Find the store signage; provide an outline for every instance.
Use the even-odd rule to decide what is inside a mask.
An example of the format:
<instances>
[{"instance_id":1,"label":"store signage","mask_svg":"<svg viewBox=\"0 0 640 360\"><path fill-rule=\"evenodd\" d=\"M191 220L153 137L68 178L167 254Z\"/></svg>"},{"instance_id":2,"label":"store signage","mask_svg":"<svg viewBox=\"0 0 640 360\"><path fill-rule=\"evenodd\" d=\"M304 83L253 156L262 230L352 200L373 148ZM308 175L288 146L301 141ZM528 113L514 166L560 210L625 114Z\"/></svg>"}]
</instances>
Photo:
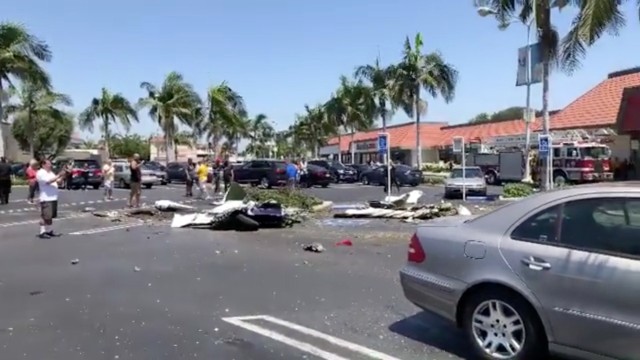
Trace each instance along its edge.
<instances>
[{"instance_id":1,"label":"store signage","mask_svg":"<svg viewBox=\"0 0 640 360\"><path fill-rule=\"evenodd\" d=\"M371 141L359 142L355 143L355 150L358 152L373 152L377 151L377 140L369 140Z\"/></svg>"}]
</instances>

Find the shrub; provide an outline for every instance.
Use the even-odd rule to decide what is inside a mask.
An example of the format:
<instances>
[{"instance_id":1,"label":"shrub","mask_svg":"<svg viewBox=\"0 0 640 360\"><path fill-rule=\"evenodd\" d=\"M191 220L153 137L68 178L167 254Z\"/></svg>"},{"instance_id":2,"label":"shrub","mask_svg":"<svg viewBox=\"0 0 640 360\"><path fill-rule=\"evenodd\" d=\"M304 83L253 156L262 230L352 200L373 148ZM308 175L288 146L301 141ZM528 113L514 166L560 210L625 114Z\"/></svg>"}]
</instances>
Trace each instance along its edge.
<instances>
[{"instance_id":1,"label":"shrub","mask_svg":"<svg viewBox=\"0 0 640 360\"><path fill-rule=\"evenodd\" d=\"M421 170L424 172L439 173L448 172L449 168L447 164L441 162L439 163L427 163L423 164Z\"/></svg>"},{"instance_id":2,"label":"shrub","mask_svg":"<svg viewBox=\"0 0 640 360\"><path fill-rule=\"evenodd\" d=\"M20 186L27 185L27 182L25 178L21 177L13 177L12 180L12 185L15 186Z\"/></svg>"},{"instance_id":3,"label":"shrub","mask_svg":"<svg viewBox=\"0 0 640 360\"><path fill-rule=\"evenodd\" d=\"M506 184L503 188L503 197L508 198L517 198L531 196L534 192L534 188L532 185L524 183L513 183L511 184Z\"/></svg>"},{"instance_id":4,"label":"shrub","mask_svg":"<svg viewBox=\"0 0 640 360\"><path fill-rule=\"evenodd\" d=\"M445 177L441 176L423 176L423 183L429 185L436 185L443 184L445 180Z\"/></svg>"},{"instance_id":5,"label":"shrub","mask_svg":"<svg viewBox=\"0 0 640 360\"><path fill-rule=\"evenodd\" d=\"M285 207L289 207L298 208L306 210L310 210L314 206L322 204L322 200L298 190L280 189L274 189L272 190L256 188L247 188L246 191L248 199L258 202L276 201Z\"/></svg>"}]
</instances>

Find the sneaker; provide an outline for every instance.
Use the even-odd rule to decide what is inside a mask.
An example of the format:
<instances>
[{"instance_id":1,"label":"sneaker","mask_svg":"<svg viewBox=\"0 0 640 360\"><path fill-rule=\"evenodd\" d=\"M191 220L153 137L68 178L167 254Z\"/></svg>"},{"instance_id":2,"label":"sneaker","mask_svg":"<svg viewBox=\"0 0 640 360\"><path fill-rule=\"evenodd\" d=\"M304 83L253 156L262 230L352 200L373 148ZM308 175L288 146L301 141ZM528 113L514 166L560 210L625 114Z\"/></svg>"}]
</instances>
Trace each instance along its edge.
<instances>
[{"instance_id":1,"label":"sneaker","mask_svg":"<svg viewBox=\"0 0 640 360\"><path fill-rule=\"evenodd\" d=\"M36 237L42 239L49 239L52 237L50 236L46 233L41 233L36 236Z\"/></svg>"},{"instance_id":2,"label":"sneaker","mask_svg":"<svg viewBox=\"0 0 640 360\"><path fill-rule=\"evenodd\" d=\"M50 237L60 237L62 234L54 232L52 229L51 231L50 231L46 233L45 234Z\"/></svg>"}]
</instances>

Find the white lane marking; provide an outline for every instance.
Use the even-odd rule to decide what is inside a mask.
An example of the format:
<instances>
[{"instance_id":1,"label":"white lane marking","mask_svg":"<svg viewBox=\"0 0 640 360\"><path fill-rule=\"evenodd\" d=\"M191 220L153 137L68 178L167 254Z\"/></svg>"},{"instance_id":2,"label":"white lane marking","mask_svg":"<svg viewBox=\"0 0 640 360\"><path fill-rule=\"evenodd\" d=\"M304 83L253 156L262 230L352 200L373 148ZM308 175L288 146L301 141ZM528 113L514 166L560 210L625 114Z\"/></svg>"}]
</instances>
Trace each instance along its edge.
<instances>
[{"instance_id":1,"label":"white lane marking","mask_svg":"<svg viewBox=\"0 0 640 360\"><path fill-rule=\"evenodd\" d=\"M67 203L60 203L58 207L64 207L81 206L85 205L107 203L124 201L128 201L128 198L118 198L112 200L106 201L102 200L88 201L77 202ZM0 210L0 214L6 214L22 212L40 211L37 203L29 207L17 209L4 210ZM145 199L147 197L142 195L141 199Z\"/></svg>"},{"instance_id":2,"label":"white lane marking","mask_svg":"<svg viewBox=\"0 0 640 360\"><path fill-rule=\"evenodd\" d=\"M296 340L277 332L252 324L246 322L232 317L222 318L222 320L234 325L280 342L297 349L325 360L349 360L339 355L322 350L310 344Z\"/></svg>"},{"instance_id":3,"label":"white lane marking","mask_svg":"<svg viewBox=\"0 0 640 360\"><path fill-rule=\"evenodd\" d=\"M336 354L326 353L330 356L337 356L335 357L325 357L299 347L288 343L273 336L275 334L279 336L284 337L287 341L292 340L304 347L308 347L319 350L313 345L296 341L273 331L247 322L253 320L263 320L299 332L303 334L323 340L335 346L350 350L373 359L382 360L400 360L400 359L377 351L354 343L349 342L333 336L284 320L267 315L257 315L253 316L245 316L222 318L222 320L246 329L274 339L327 360L344 359Z\"/></svg>"},{"instance_id":4,"label":"white lane marking","mask_svg":"<svg viewBox=\"0 0 640 360\"><path fill-rule=\"evenodd\" d=\"M100 233L124 229L140 226L145 224L142 222L135 222L137 223L132 223L113 226L99 228L95 228L87 230L83 230L69 233L69 235L87 235Z\"/></svg>"},{"instance_id":5,"label":"white lane marking","mask_svg":"<svg viewBox=\"0 0 640 360\"><path fill-rule=\"evenodd\" d=\"M0 228L4 228L23 225L37 224L41 221L38 219L34 219L36 220L29 220L16 222L4 223L0 223ZM89 214L74 214L76 215L71 215L54 219L54 223L58 221L61 221L69 219L80 218L89 216Z\"/></svg>"}]
</instances>

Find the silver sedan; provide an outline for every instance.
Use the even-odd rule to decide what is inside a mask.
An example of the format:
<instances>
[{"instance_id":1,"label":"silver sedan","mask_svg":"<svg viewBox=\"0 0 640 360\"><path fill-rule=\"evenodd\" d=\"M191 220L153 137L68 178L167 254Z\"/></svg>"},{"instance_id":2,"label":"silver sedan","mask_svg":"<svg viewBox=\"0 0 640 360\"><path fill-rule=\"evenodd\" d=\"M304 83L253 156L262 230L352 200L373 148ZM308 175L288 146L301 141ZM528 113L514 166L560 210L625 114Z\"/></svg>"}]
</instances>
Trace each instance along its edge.
<instances>
[{"instance_id":1,"label":"silver sedan","mask_svg":"<svg viewBox=\"0 0 640 360\"><path fill-rule=\"evenodd\" d=\"M475 356L482 359L545 359L549 351L568 356L591 359L640 359L640 280L640 182L628 182L578 186L538 194L504 206L484 215L441 218L419 227L410 242L407 265L399 272L405 297L419 307L442 316L462 328L468 338Z\"/></svg>"},{"instance_id":2,"label":"silver sedan","mask_svg":"<svg viewBox=\"0 0 640 360\"><path fill-rule=\"evenodd\" d=\"M468 195L477 196L487 196L487 187L484 176L481 169L478 167L465 167L463 172L463 167L456 167L452 169L450 176L444 180L445 192L444 197L449 198L462 195L463 191Z\"/></svg>"}]
</instances>

